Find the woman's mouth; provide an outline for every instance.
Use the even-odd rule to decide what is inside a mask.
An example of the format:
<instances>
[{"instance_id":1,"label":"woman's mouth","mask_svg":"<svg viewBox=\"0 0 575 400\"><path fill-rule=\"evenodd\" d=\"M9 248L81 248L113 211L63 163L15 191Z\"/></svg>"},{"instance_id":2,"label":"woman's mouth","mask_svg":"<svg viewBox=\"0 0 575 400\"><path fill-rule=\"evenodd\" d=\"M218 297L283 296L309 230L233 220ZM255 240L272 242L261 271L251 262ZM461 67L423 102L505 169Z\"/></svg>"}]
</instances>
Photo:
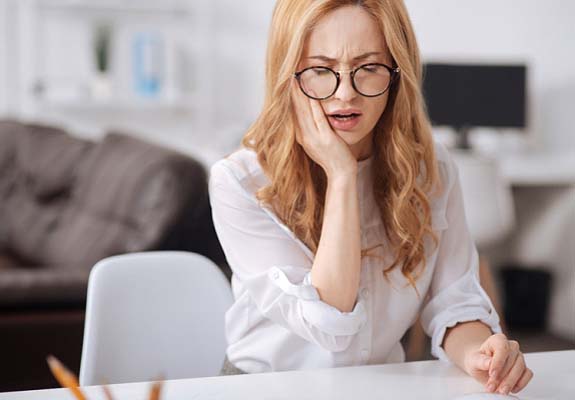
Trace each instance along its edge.
<instances>
[{"instance_id":1,"label":"woman's mouth","mask_svg":"<svg viewBox=\"0 0 575 400\"><path fill-rule=\"evenodd\" d=\"M350 130L354 128L359 122L361 117L361 113L357 112L350 112L346 113L335 113L328 115L328 119L332 128L339 130Z\"/></svg>"}]
</instances>

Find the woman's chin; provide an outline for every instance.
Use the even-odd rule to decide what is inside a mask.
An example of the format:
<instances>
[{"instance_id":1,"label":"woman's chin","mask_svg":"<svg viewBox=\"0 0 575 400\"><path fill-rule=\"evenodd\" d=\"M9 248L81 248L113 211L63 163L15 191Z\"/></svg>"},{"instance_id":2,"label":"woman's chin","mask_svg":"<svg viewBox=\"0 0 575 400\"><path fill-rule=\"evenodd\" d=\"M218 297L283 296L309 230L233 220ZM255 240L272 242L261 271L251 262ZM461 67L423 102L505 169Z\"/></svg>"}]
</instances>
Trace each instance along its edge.
<instances>
[{"instance_id":1,"label":"woman's chin","mask_svg":"<svg viewBox=\"0 0 575 400\"><path fill-rule=\"evenodd\" d=\"M350 146L356 145L364 139L367 135L368 134L363 134L357 131L350 131L334 130L337 135L347 144Z\"/></svg>"}]
</instances>

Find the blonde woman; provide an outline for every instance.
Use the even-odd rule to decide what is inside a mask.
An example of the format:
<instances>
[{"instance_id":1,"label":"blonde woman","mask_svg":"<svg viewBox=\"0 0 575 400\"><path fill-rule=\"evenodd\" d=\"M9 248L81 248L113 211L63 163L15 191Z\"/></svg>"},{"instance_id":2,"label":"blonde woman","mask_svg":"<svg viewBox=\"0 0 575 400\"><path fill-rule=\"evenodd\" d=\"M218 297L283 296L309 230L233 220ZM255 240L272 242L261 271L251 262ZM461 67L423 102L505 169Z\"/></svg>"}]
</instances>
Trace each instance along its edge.
<instances>
[{"instance_id":1,"label":"blonde woman","mask_svg":"<svg viewBox=\"0 0 575 400\"><path fill-rule=\"evenodd\" d=\"M478 256L466 225L457 171L446 150L433 142L421 92L421 66L415 36L402 0L279 0L275 6L268 45L265 102L260 116L244 137L242 148L211 168L210 191L215 227L233 273L232 285L236 301L226 315L226 331L229 345L223 373L249 373L398 362L405 361L400 339L421 312L423 328L432 339L432 354L443 360L450 360L486 386L487 391L506 393L520 391L532 377L517 343L501 334L498 316L478 281Z\"/></svg>"}]
</instances>

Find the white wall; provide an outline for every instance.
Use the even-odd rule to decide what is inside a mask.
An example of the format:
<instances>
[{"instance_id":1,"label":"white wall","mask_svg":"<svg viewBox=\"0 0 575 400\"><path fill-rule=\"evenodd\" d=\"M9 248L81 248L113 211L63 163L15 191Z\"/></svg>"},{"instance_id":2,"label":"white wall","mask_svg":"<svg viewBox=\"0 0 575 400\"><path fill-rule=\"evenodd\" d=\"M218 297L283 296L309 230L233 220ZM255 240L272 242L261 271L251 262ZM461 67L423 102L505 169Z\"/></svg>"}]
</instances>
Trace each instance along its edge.
<instances>
[{"instance_id":1,"label":"white wall","mask_svg":"<svg viewBox=\"0 0 575 400\"><path fill-rule=\"evenodd\" d=\"M17 89L18 85L18 63L13 60L18 51L17 45L18 35L11 35L12 32L17 32L18 19L14 18L16 6L15 0L0 0L0 116L11 116L17 114L19 107L20 94Z\"/></svg>"},{"instance_id":2,"label":"white wall","mask_svg":"<svg viewBox=\"0 0 575 400\"><path fill-rule=\"evenodd\" d=\"M413 22L422 54L425 59L440 60L466 60L513 61L526 62L529 68L530 136L543 148L563 149L567 147L575 150L575 133L573 115L575 104L575 2L568 0L494 0L472 1L442 0L405 0Z\"/></svg>"},{"instance_id":3,"label":"white wall","mask_svg":"<svg viewBox=\"0 0 575 400\"><path fill-rule=\"evenodd\" d=\"M5 60L8 55L7 43L6 39L7 27L7 2L0 1L0 60ZM0 62L0 115L6 113L7 103L7 91L1 89L6 88L7 82L7 66L5 62Z\"/></svg>"},{"instance_id":4,"label":"white wall","mask_svg":"<svg viewBox=\"0 0 575 400\"><path fill-rule=\"evenodd\" d=\"M220 117L220 122L235 124L237 129L233 134L242 135L242 128L246 128L257 116L261 108L264 94L265 56L269 24L275 1L268 0L251 0L247 2L240 2L236 0L217 0L215 4L215 12L216 18L214 23L216 64L218 80L216 84L216 95L217 113Z\"/></svg>"}]
</instances>

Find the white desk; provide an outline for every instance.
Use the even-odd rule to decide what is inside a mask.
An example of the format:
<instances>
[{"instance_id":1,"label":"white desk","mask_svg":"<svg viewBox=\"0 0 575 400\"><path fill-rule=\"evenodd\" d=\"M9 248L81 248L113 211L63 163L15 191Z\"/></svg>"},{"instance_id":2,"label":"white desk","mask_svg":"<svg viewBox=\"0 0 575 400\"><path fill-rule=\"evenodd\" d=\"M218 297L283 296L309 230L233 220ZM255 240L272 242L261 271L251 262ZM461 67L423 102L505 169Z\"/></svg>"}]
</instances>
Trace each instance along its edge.
<instances>
[{"instance_id":1,"label":"white desk","mask_svg":"<svg viewBox=\"0 0 575 400\"><path fill-rule=\"evenodd\" d=\"M234 376L190 379L167 381L164 387L162 400L219 399L284 399L288 400L303 399L355 400L384 399L453 399L467 394L484 392L482 386L454 366L438 361L419 362L357 367ZM519 396L523 400L546 399L575 400L575 350L526 354L528 366L534 371L534 378ZM0 395L0 400L47 400L72 400L72 395L65 389L5 393ZM148 383L112 385L111 388L117 400L145 400L149 387ZM104 399L99 387L89 387L84 390L90 400ZM503 398L517 398L492 395L493 400Z\"/></svg>"},{"instance_id":2,"label":"white desk","mask_svg":"<svg viewBox=\"0 0 575 400\"><path fill-rule=\"evenodd\" d=\"M570 151L560 152L532 152L513 154L504 154L494 157L499 160L502 173L509 183L515 186L564 186L575 185L575 153Z\"/></svg>"}]
</instances>

